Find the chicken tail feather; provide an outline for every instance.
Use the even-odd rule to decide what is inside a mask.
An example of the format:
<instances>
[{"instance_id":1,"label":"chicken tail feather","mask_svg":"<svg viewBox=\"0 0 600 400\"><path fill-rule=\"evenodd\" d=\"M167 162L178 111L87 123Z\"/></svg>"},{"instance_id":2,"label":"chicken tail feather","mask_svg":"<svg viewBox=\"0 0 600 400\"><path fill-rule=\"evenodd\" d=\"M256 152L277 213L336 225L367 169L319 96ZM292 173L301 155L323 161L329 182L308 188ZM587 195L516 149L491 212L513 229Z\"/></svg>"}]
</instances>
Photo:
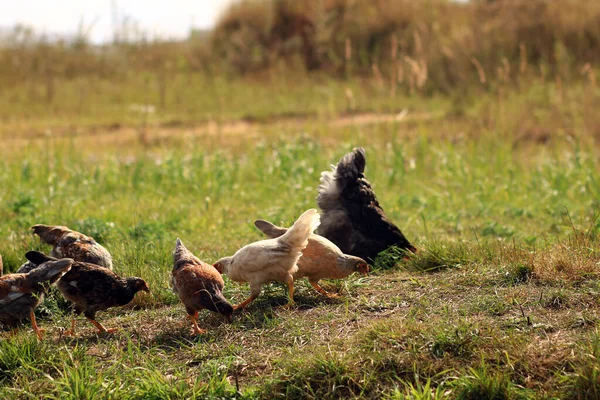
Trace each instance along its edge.
<instances>
[{"instance_id":1,"label":"chicken tail feather","mask_svg":"<svg viewBox=\"0 0 600 400\"><path fill-rule=\"evenodd\" d=\"M265 234L267 236L271 238L276 238L282 236L288 229L281 227L275 225L270 222L265 220L259 219L254 222L255 227Z\"/></svg>"},{"instance_id":2,"label":"chicken tail feather","mask_svg":"<svg viewBox=\"0 0 600 400\"><path fill-rule=\"evenodd\" d=\"M47 255L41 252L33 250L29 251L25 254L26 259L32 263L37 266L42 264L48 261L56 261L57 259L53 257Z\"/></svg>"},{"instance_id":3,"label":"chicken tail feather","mask_svg":"<svg viewBox=\"0 0 600 400\"><path fill-rule=\"evenodd\" d=\"M174 270L179 268L187 262L196 260L196 257L187 249L183 243L180 238L177 238L175 248L173 252Z\"/></svg>"},{"instance_id":4,"label":"chicken tail feather","mask_svg":"<svg viewBox=\"0 0 600 400\"><path fill-rule=\"evenodd\" d=\"M341 187L343 189L348 184L355 184L364 172L366 164L366 158L364 148L355 148L353 151L343 156L335 169L335 179Z\"/></svg>"},{"instance_id":5,"label":"chicken tail feather","mask_svg":"<svg viewBox=\"0 0 600 400\"><path fill-rule=\"evenodd\" d=\"M64 259L48 261L33 270L27 274L28 279L32 280L34 282L55 281L64 273L68 271L71 267L74 261L74 260L67 258Z\"/></svg>"},{"instance_id":6,"label":"chicken tail feather","mask_svg":"<svg viewBox=\"0 0 600 400\"><path fill-rule=\"evenodd\" d=\"M286 233L279 237L279 241L284 243L291 247L293 251L301 251L308 245L308 237L310 236L320 223L320 217L316 209L309 209L302 214L297 220L292 227L288 229Z\"/></svg>"},{"instance_id":7,"label":"chicken tail feather","mask_svg":"<svg viewBox=\"0 0 600 400\"><path fill-rule=\"evenodd\" d=\"M366 164L366 158L364 148L355 148L353 151L343 156L336 166L332 166L332 171L325 171L321 173L321 183L318 187L317 205L324 211L335 209L340 207L340 197L344 189L349 185L354 185L364 172Z\"/></svg>"},{"instance_id":8,"label":"chicken tail feather","mask_svg":"<svg viewBox=\"0 0 600 400\"><path fill-rule=\"evenodd\" d=\"M70 229L64 226L53 226L38 224L31 227L32 232L39 236L42 241L48 244L52 245L56 245L63 236L71 231Z\"/></svg>"}]
</instances>

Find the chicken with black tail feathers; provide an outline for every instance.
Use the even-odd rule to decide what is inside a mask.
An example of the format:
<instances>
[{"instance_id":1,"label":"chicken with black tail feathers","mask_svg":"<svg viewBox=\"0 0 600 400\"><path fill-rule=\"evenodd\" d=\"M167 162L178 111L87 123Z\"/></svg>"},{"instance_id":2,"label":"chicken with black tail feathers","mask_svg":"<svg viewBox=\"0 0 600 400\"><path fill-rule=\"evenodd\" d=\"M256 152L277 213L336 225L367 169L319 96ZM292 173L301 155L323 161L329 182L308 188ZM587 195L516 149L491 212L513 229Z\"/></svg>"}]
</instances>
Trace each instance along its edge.
<instances>
[{"instance_id":1,"label":"chicken with black tail feathers","mask_svg":"<svg viewBox=\"0 0 600 400\"><path fill-rule=\"evenodd\" d=\"M365 152L363 148L355 148L352 152L343 156L336 166L332 166L332 171L324 171L321 175L321 183L318 188L317 203L321 210L321 224L317 229L316 233L327 238L334 243L345 253L360 257L370 262L374 261L378 254L392 246L415 253L417 249L409 242L399 228L387 218L384 211L379 204L371 185L364 175L364 171L366 164Z\"/></svg>"}]
</instances>

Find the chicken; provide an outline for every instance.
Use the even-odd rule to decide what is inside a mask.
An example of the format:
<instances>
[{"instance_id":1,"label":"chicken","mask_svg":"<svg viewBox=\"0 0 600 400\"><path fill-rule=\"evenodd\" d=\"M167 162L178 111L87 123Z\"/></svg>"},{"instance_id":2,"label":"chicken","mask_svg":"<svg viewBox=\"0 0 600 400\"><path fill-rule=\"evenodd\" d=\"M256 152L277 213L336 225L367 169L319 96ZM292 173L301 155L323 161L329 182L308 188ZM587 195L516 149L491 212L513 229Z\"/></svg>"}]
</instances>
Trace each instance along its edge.
<instances>
[{"instance_id":1,"label":"chicken","mask_svg":"<svg viewBox=\"0 0 600 400\"><path fill-rule=\"evenodd\" d=\"M365 152L363 148L355 148L351 153L344 155L336 166L332 166L332 171L324 171L321 175L321 183L318 188L317 204L321 209L321 224L316 232L336 244L344 253L354 255L370 262L374 261L379 253L393 246L416 253L416 248L408 241L398 227L389 221L379 204L369 182L363 175L366 163Z\"/></svg>"},{"instance_id":2,"label":"chicken","mask_svg":"<svg viewBox=\"0 0 600 400\"><path fill-rule=\"evenodd\" d=\"M72 230L65 226L51 226L38 224L31 227L34 234L38 235L43 242L53 246L51 253L52 257L61 258L68 257L78 261L95 264L112 270L112 258L109 252L101 245L96 242L93 238Z\"/></svg>"},{"instance_id":3,"label":"chicken","mask_svg":"<svg viewBox=\"0 0 600 400\"><path fill-rule=\"evenodd\" d=\"M29 316L31 320L32 327L39 339L42 339L42 331L37 325L34 312L35 308L42 302L45 294L50 284L55 282L65 273L70 269L73 263L72 259L50 260L26 274L22 273L8 274L0 277L0 327L14 329L20 324L21 320Z\"/></svg>"},{"instance_id":4,"label":"chicken","mask_svg":"<svg viewBox=\"0 0 600 400\"><path fill-rule=\"evenodd\" d=\"M142 279L135 277L123 278L106 268L90 263L75 261L72 265L70 270L57 281L57 288L65 298L73 303L74 313L70 329L64 334L69 335L75 335L75 322L76 316L83 312L86 318L98 329L98 333L112 332L116 329L107 329L95 320L96 312L105 310L111 307L125 305L132 301L136 293L140 291L149 292L148 284ZM39 263L40 259L54 260L55 259L37 251L31 251L26 254L27 259L35 263Z\"/></svg>"},{"instance_id":5,"label":"chicken","mask_svg":"<svg viewBox=\"0 0 600 400\"><path fill-rule=\"evenodd\" d=\"M48 259L44 257L37 257L33 255L31 256L37 261L35 262L28 260L20 266L18 270L15 272L20 273L27 273L38 267L41 264L47 261L48 261ZM44 253L39 253L42 254Z\"/></svg>"},{"instance_id":6,"label":"chicken","mask_svg":"<svg viewBox=\"0 0 600 400\"><path fill-rule=\"evenodd\" d=\"M311 234L308 239L308 243L297 263L299 269L293 276L295 280L306 277L311 285L320 293L327 297L336 297L337 295L326 292L318 283L320 279L338 279L345 278L355 272L357 272L367 275L369 271L369 266L363 259L350 255L345 254L333 243L327 239L317 234ZM279 227L265 220L257 220L253 223L258 229L270 238L276 238L286 233L287 228Z\"/></svg>"},{"instance_id":7,"label":"chicken","mask_svg":"<svg viewBox=\"0 0 600 400\"><path fill-rule=\"evenodd\" d=\"M319 216L316 209L309 209L301 215L291 228L283 235L274 239L268 239L252 243L240 249L232 256L220 259L213 265L221 274L225 274L235 282L249 282L251 292L249 298L238 305L234 306L234 310L242 309L259 296L263 284L273 281L283 282L288 286L289 306L293 304L293 295L294 291L293 276L298 270L297 262L306 246L310 235L319 224Z\"/></svg>"},{"instance_id":8,"label":"chicken","mask_svg":"<svg viewBox=\"0 0 600 400\"><path fill-rule=\"evenodd\" d=\"M173 253L174 265L172 272L171 283L174 291L179 297L183 304L192 322L194 334L200 334L205 333L205 330L199 328L197 323L198 315L198 311L205 309L222 314L230 321L232 320L233 308L223 295L224 281L220 274L213 266L202 261L191 253L184 245L181 240L177 238L175 249Z\"/></svg>"}]
</instances>

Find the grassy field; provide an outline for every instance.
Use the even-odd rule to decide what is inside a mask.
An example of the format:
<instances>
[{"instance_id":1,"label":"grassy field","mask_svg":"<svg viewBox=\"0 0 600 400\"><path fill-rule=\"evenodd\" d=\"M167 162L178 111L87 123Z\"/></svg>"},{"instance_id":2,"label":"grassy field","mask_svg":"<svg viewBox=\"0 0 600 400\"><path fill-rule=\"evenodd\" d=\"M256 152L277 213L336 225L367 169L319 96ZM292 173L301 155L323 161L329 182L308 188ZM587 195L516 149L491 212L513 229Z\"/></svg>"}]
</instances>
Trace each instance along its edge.
<instances>
[{"instance_id":1,"label":"grassy field","mask_svg":"<svg viewBox=\"0 0 600 400\"><path fill-rule=\"evenodd\" d=\"M141 276L147 280L153 293L138 295L130 306L98 314L105 326L120 328L117 334L97 336L87 322L79 321L79 338L62 337L69 323L64 301L54 294L37 310L40 325L47 330L45 340L39 343L27 325L17 336L0 340L0 397L8 399L46 398L67 399L291 398L488 399L546 398L583 399L600 397L599 272L598 220L600 192L597 139L600 135L600 91L590 84L533 83L509 90L472 92L462 99L391 95L376 82L292 81L267 85L244 81L213 81L204 96L198 94L204 85L198 80L187 93L179 82L184 106L144 113L129 105L155 103L152 99L91 98L79 103L73 95L58 96L54 108L28 108L26 100L3 108L0 130L0 250L7 271L15 271L28 249L49 250L27 231L35 223L64 224L94 237L112 252L118 274ZM182 306L168 285L176 236L204 261L212 262L261 237L252 224L257 217L288 225L303 211L314 206L319 174L355 146L366 147L368 176L386 213L421 250L418 254L389 268L393 253L382 256L370 276L327 282L325 286L344 295L339 300L324 299L305 282L298 284L297 307L289 310L275 308L286 301L284 286L273 284L230 325L214 314L201 314L201 323L210 333L194 339ZM235 303L245 298L249 288L226 280L225 296ZM19 91L2 93L0 103L8 106ZM61 87L65 94L77 88Z\"/></svg>"}]
</instances>

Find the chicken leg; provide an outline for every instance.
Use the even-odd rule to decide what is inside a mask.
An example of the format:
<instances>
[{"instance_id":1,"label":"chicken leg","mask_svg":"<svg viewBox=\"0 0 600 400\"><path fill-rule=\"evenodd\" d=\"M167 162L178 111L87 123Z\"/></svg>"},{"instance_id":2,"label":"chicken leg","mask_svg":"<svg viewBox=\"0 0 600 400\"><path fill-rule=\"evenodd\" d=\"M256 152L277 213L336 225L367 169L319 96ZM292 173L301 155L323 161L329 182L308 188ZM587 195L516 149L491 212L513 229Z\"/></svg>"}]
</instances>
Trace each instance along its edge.
<instances>
[{"instance_id":1,"label":"chicken leg","mask_svg":"<svg viewBox=\"0 0 600 400\"><path fill-rule=\"evenodd\" d=\"M244 308L258 297L258 294L251 294L251 296L247 299L241 303L234 306L233 307L234 311L244 309Z\"/></svg>"},{"instance_id":2,"label":"chicken leg","mask_svg":"<svg viewBox=\"0 0 600 400\"><path fill-rule=\"evenodd\" d=\"M32 309L30 312L30 318L32 326L33 329L37 336L39 340L42 340L42 335L45 331L39 328L36 321L34 310Z\"/></svg>"},{"instance_id":3,"label":"chicken leg","mask_svg":"<svg viewBox=\"0 0 600 400\"><path fill-rule=\"evenodd\" d=\"M87 317L86 317L98 330L97 334L98 333L112 333L117 331L117 329L115 328L107 329L101 324L93 318Z\"/></svg>"},{"instance_id":4,"label":"chicken leg","mask_svg":"<svg viewBox=\"0 0 600 400\"><path fill-rule=\"evenodd\" d=\"M189 317L191 319L193 328L193 333L194 335L198 335L206 333L206 330L199 328L197 321L198 317L198 313L197 310L194 314L190 314Z\"/></svg>"},{"instance_id":5,"label":"chicken leg","mask_svg":"<svg viewBox=\"0 0 600 400\"><path fill-rule=\"evenodd\" d=\"M68 336L75 336L75 330L76 320L76 316L74 315L71 322L71 328L63 333L63 335Z\"/></svg>"},{"instance_id":6,"label":"chicken leg","mask_svg":"<svg viewBox=\"0 0 600 400\"><path fill-rule=\"evenodd\" d=\"M233 305L233 310L240 310L244 309L244 308L258 297L261 291L261 284L251 283L250 286L250 297L246 300L234 306Z\"/></svg>"},{"instance_id":7,"label":"chicken leg","mask_svg":"<svg viewBox=\"0 0 600 400\"><path fill-rule=\"evenodd\" d=\"M339 297L339 295L335 293L330 293L325 290L319 285L317 281L310 281L309 279L309 282L319 293L328 298L335 298Z\"/></svg>"},{"instance_id":8,"label":"chicken leg","mask_svg":"<svg viewBox=\"0 0 600 400\"><path fill-rule=\"evenodd\" d=\"M294 292L293 276L289 275L285 283L287 283L286 284L288 288L288 303L280 307L283 308L288 309L294 306L295 304L293 296Z\"/></svg>"}]
</instances>

